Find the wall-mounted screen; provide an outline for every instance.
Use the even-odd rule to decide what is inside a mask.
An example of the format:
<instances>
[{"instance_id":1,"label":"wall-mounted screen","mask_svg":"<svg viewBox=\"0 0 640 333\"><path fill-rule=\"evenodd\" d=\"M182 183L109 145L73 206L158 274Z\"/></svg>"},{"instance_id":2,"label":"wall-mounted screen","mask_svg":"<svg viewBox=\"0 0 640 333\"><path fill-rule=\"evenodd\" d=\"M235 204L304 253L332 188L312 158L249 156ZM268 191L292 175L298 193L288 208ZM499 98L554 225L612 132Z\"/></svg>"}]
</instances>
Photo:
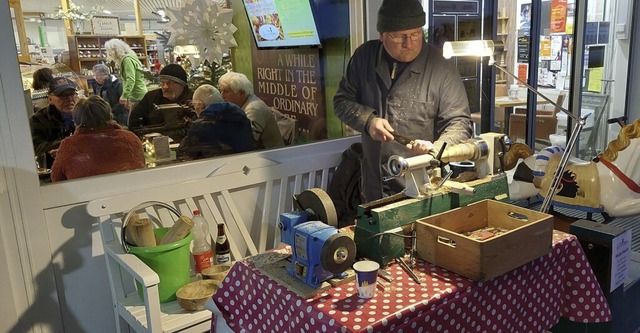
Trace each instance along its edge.
<instances>
[{"instance_id":1,"label":"wall-mounted screen","mask_svg":"<svg viewBox=\"0 0 640 333\"><path fill-rule=\"evenodd\" d=\"M280 48L304 46L315 46L320 45L320 41L315 21L309 0L243 0L243 1L256 44L258 48Z\"/></svg>"}]
</instances>

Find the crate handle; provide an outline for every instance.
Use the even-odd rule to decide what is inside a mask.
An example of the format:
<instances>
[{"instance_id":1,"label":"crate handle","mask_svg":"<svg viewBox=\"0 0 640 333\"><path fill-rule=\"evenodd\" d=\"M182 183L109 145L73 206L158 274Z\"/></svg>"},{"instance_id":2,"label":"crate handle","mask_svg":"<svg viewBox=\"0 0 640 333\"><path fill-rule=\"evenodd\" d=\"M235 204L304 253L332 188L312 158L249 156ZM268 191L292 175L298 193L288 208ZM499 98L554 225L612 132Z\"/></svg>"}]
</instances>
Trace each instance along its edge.
<instances>
[{"instance_id":1,"label":"crate handle","mask_svg":"<svg viewBox=\"0 0 640 333\"><path fill-rule=\"evenodd\" d=\"M456 242L448 238L440 236L437 236L437 239L438 243L454 248L456 248Z\"/></svg>"},{"instance_id":2,"label":"crate handle","mask_svg":"<svg viewBox=\"0 0 640 333\"><path fill-rule=\"evenodd\" d=\"M528 216L520 213L517 213L513 211L509 211L507 215L512 218L522 221L527 222L529 221Z\"/></svg>"}]
</instances>

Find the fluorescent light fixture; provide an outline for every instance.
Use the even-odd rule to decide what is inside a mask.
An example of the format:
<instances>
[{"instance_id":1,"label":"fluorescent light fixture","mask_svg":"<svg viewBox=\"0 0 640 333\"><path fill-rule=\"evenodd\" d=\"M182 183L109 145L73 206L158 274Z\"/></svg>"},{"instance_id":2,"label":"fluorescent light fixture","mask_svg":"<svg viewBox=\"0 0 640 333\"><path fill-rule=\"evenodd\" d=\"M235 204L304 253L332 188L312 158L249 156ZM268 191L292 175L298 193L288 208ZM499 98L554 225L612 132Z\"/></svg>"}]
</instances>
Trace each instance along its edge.
<instances>
[{"instance_id":1,"label":"fluorescent light fixture","mask_svg":"<svg viewBox=\"0 0 640 333\"><path fill-rule=\"evenodd\" d=\"M103 10L103 13L111 15L109 14L112 14L112 12L108 10L104 9L106 10Z\"/></svg>"},{"instance_id":2,"label":"fluorescent light fixture","mask_svg":"<svg viewBox=\"0 0 640 333\"><path fill-rule=\"evenodd\" d=\"M494 41L490 40L476 40L472 41L465 41L445 42L443 46L443 54L444 58L449 59L454 56L460 57L461 56L476 56L478 57L493 56L495 47Z\"/></svg>"},{"instance_id":3,"label":"fluorescent light fixture","mask_svg":"<svg viewBox=\"0 0 640 333\"><path fill-rule=\"evenodd\" d=\"M575 121L575 126L563 152L556 171L540 209L541 212L547 213L549 209L557 188L559 185L566 166L569 160L571 153L574 148L581 131L586 123L586 119L591 113L587 114L584 118L580 118L573 113L559 105L515 75L495 63L494 58L494 53L497 48L503 46L502 42L495 42L491 40L475 40L473 41L465 41L445 42L443 46L443 55L447 60L452 57L467 56L484 57L489 56L489 65L495 67L522 84L537 95L549 102Z\"/></svg>"}]
</instances>

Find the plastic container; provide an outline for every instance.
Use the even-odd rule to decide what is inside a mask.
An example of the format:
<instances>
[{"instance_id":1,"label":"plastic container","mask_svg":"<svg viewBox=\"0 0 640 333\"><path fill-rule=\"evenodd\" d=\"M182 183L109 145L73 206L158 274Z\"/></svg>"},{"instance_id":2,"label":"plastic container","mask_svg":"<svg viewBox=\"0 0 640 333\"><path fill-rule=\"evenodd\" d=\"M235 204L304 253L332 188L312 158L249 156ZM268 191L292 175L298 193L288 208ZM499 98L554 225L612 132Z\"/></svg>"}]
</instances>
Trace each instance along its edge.
<instances>
[{"instance_id":1,"label":"plastic container","mask_svg":"<svg viewBox=\"0 0 640 333\"><path fill-rule=\"evenodd\" d=\"M196 273L200 273L213 265L213 253L211 245L208 240L210 238L208 222L202 217L199 210L193 210L193 219L194 225L192 230L193 236L193 246L191 251L194 259L194 264Z\"/></svg>"},{"instance_id":2,"label":"plastic container","mask_svg":"<svg viewBox=\"0 0 640 333\"><path fill-rule=\"evenodd\" d=\"M178 241L164 245L149 247L138 247L130 246L128 250L139 258L159 276L160 282L158 286L159 294L159 299L161 303L172 301L176 299L176 293L178 289L190 282L190 274L189 270L190 266L189 249L189 245L194 237L189 233L186 237ZM163 237L170 228L155 228L154 232L157 238ZM143 298L143 288L137 281L138 294Z\"/></svg>"}]
</instances>

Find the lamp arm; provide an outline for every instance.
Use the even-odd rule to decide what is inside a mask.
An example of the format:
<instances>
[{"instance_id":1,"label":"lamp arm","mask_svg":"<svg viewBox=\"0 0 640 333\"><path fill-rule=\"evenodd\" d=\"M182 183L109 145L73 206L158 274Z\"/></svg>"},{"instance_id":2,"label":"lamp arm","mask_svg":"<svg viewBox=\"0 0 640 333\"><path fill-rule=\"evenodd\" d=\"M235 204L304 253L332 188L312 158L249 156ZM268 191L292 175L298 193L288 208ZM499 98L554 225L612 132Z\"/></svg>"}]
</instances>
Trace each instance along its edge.
<instances>
[{"instance_id":1,"label":"lamp arm","mask_svg":"<svg viewBox=\"0 0 640 333\"><path fill-rule=\"evenodd\" d=\"M493 66L500 70L509 76L513 78L530 90L532 91L557 108L578 123L582 120L569 111L547 97L539 91L521 79L495 63L493 63Z\"/></svg>"},{"instance_id":2,"label":"lamp arm","mask_svg":"<svg viewBox=\"0 0 640 333\"><path fill-rule=\"evenodd\" d=\"M567 164L568 164L571 153L575 146L578 138L582 130L586 123L585 118L580 118L559 105L531 86L522 80L494 62L492 65L516 80L545 100L553 105L575 121L575 125L566 145L565 150L562 155L557 168L553 176L553 178L543 202L541 206L540 211L547 214L558 187Z\"/></svg>"},{"instance_id":3,"label":"lamp arm","mask_svg":"<svg viewBox=\"0 0 640 333\"><path fill-rule=\"evenodd\" d=\"M549 209L557 188L561 180L564 173L565 168L569 160L571 153L584 126L585 122L583 121L578 121L575 125L571 135L567 143L565 150L562 155L557 168L553 176L553 178L546 195L540 208L540 212L547 213Z\"/></svg>"}]
</instances>

